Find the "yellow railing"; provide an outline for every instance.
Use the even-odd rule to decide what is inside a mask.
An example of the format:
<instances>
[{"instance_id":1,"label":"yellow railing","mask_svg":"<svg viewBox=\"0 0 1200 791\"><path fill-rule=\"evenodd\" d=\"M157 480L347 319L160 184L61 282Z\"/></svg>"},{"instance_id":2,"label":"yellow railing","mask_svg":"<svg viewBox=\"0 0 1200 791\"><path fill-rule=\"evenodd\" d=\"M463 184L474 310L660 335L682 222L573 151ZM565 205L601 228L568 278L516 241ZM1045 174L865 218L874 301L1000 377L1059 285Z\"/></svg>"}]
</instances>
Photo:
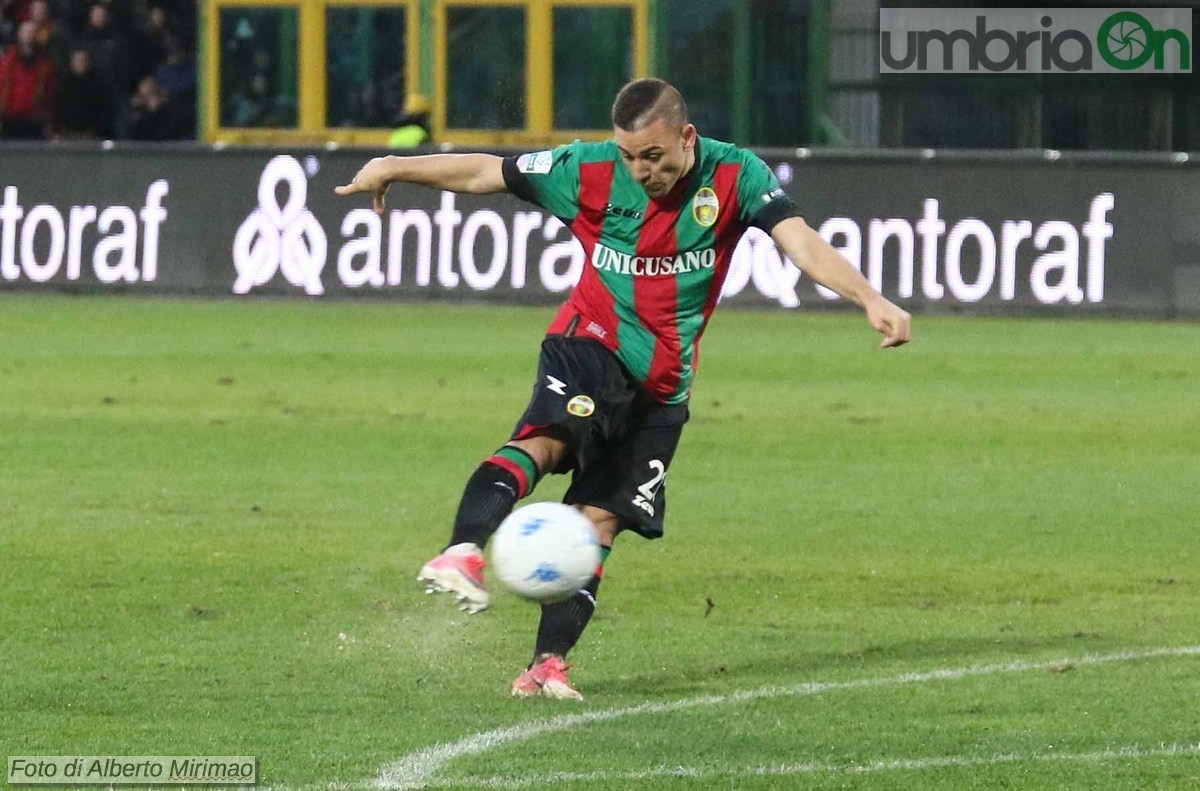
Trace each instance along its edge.
<instances>
[{"instance_id":1,"label":"yellow railing","mask_svg":"<svg viewBox=\"0 0 1200 791\"><path fill-rule=\"evenodd\" d=\"M609 129L554 129L554 47L553 16L555 8L628 8L631 15L631 40L629 44L633 76L643 76L649 72L649 0L208 0L202 4L203 48L201 131L204 141L237 144L318 145L331 142L343 145L384 146L391 131L387 128L349 128L329 125L326 115L329 84L326 59L327 13L332 8L403 7L405 12L404 77L409 92L421 92L432 100L431 127L435 142L471 146L548 144L578 138L601 138L609 135ZM524 126L502 130L452 128L447 122L450 60L470 53L450 53L446 48L447 10L459 7L521 8L524 12L525 33L524 72ZM298 21L294 45L295 53L296 100L295 125L264 127L222 125L222 95L223 43L221 33L222 11L233 9L294 9ZM432 73L423 73L422 64L432 64Z\"/></svg>"},{"instance_id":2,"label":"yellow railing","mask_svg":"<svg viewBox=\"0 0 1200 791\"><path fill-rule=\"evenodd\" d=\"M611 136L611 130L603 127L592 129L556 129L553 125L554 78L552 58L553 48L553 10L557 7L629 7L633 17L631 50L633 57L633 78L648 74L649 62L647 0L440 0L437 4L435 23L434 105L433 128L436 139L467 145L547 145L576 139L601 138ZM447 53L446 30L446 12L449 7L520 7L526 11L525 104L525 127L513 130L491 130L452 128L447 125L448 66L451 53Z\"/></svg>"},{"instance_id":3,"label":"yellow railing","mask_svg":"<svg viewBox=\"0 0 1200 791\"><path fill-rule=\"evenodd\" d=\"M284 144L313 145L331 142L349 145L384 145L391 130L384 128L355 128L329 127L327 123L326 13L332 7L403 7L406 15L405 68L407 85L418 85L420 49L417 0L210 0L204 4L202 132L204 141L240 144ZM293 127L246 128L221 125L221 98L222 42L220 36L220 15L222 10L235 8L296 9L299 19L296 47L297 99L297 124Z\"/></svg>"}]
</instances>

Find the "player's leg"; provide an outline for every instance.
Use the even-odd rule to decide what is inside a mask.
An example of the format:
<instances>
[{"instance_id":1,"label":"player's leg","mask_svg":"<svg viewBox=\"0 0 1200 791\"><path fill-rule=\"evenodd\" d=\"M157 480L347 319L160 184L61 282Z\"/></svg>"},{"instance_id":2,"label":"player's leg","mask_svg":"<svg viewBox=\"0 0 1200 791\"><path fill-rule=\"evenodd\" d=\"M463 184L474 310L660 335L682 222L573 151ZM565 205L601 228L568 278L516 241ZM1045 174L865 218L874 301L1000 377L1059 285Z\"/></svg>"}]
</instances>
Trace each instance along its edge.
<instances>
[{"instance_id":1,"label":"player's leg","mask_svg":"<svg viewBox=\"0 0 1200 791\"><path fill-rule=\"evenodd\" d=\"M601 550L600 559L593 576L585 586L573 596L563 601L542 606L534 651L534 663L539 657L554 656L564 658L575 645L586 628L595 610L599 586L602 578L604 564L612 550L615 537L623 528L625 520L612 512L592 506L585 506L580 509L594 525Z\"/></svg>"},{"instance_id":2,"label":"player's leg","mask_svg":"<svg viewBox=\"0 0 1200 791\"><path fill-rule=\"evenodd\" d=\"M450 592L458 599L463 609L474 614L488 607L489 598L483 583L483 549L492 534L520 500L531 493L542 475L569 470L591 451L592 424L602 413L607 417L611 394L608 384L619 367L608 351L594 341L556 337L545 340L539 359L538 374L531 398L508 443L482 462L467 483L458 507L450 540L444 551L424 566L418 576L428 592ZM581 402L590 406L580 410Z\"/></svg>"},{"instance_id":3,"label":"player's leg","mask_svg":"<svg viewBox=\"0 0 1200 791\"><path fill-rule=\"evenodd\" d=\"M615 537L624 526L624 520L614 513L592 506L584 506L581 510L594 524L601 549L600 560L590 581L577 593L564 601L542 606L534 653L535 663L538 657L553 656L564 658L578 641L594 613L604 564L612 550Z\"/></svg>"},{"instance_id":4,"label":"player's leg","mask_svg":"<svg viewBox=\"0 0 1200 791\"><path fill-rule=\"evenodd\" d=\"M603 565L611 551L616 534L622 529L624 520L616 514L593 506L585 506L580 509L593 522L601 548L600 562L591 580L578 592L564 601L542 606L532 663L513 681L512 694L516 697L541 697L582 700L582 695L571 686L565 672L570 667L565 662L566 655L577 642L594 614Z\"/></svg>"},{"instance_id":5,"label":"player's leg","mask_svg":"<svg viewBox=\"0 0 1200 791\"><path fill-rule=\"evenodd\" d=\"M601 463L577 474L564 500L580 508L594 523L602 549L601 563L589 584L567 600L542 607L532 664L513 683L512 694L518 697L538 696L565 699L583 699L566 679L566 655L576 645L594 614L603 567L616 535L623 530L631 529L648 538L661 537L666 504L665 477L687 418L687 407L682 405L670 406L643 403L635 412L626 433L613 445L611 452Z\"/></svg>"},{"instance_id":6,"label":"player's leg","mask_svg":"<svg viewBox=\"0 0 1200 791\"><path fill-rule=\"evenodd\" d=\"M467 613L480 612L488 606L489 597L483 582L484 557L483 549L490 537L519 500L531 493L539 480L547 471L555 469L567 453L567 441L548 429L521 440L511 441L482 462L469 479L459 503L449 543L440 554L425 564L418 576L428 593L452 593Z\"/></svg>"},{"instance_id":7,"label":"player's leg","mask_svg":"<svg viewBox=\"0 0 1200 791\"><path fill-rule=\"evenodd\" d=\"M459 505L449 546L466 543L483 547L504 518L511 512L516 502L531 494L541 478L558 467L567 454L568 439L550 426L522 439L510 441L481 463L469 480Z\"/></svg>"}]
</instances>

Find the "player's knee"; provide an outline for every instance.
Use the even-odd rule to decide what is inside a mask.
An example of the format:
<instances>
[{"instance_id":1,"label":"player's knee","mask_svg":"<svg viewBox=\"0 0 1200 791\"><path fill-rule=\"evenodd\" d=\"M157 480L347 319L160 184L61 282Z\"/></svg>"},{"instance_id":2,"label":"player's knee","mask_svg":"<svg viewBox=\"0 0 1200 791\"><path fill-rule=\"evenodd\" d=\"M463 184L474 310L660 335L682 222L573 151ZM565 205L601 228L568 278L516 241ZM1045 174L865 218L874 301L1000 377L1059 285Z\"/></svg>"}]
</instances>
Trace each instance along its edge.
<instances>
[{"instance_id":1,"label":"player's knee","mask_svg":"<svg viewBox=\"0 0 1200 791\"><path fill-rule=\"evenodd\" d=\"M507 445L521 449L534 460L540 475L544 475L558 471L567 455L569 448L565 437L559 436L556 432L544 431L522 439L509 441Z\"/></svg>"},{"instance_id":2,"label":"player's knee","mask_svg":"<svg viewBox=\"0 0 1200 791\"><path fill-rule=\"evenodd\" d=\"M596 531L598 541L602 546L611 547L617 535L623 527L623 522L621 517L607 510L593 506L582 506L581 511L592 523Z\"/></svg>"}]
</instances>

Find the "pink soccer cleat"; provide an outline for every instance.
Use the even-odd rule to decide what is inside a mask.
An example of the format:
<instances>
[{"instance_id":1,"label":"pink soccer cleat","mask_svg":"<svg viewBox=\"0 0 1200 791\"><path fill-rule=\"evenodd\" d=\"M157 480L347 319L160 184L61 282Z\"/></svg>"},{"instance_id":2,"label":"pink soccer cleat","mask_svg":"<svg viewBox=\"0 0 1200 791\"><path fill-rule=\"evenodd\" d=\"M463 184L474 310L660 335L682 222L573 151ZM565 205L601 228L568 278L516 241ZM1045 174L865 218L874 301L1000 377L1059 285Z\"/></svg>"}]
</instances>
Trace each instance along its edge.
<instances>
[{"instance_id":1,"label":"pink soccer cleat","mask_svg":"<svg viewBox=\"0 0 1200 791\"><path fill-rule=\"evenodd\" d=\"M463 543L452 546L423 566L417 578L421 582L425 584L426 593L452 593L462 609L469 614L479 613L489 606L489 596L483 585L483 570L486 565L481 547L471 543Z\"/></svg>"},{"instance_id":2,"label":"pink soccer cleat","mask_svg":"<svg viewBox=\"0 0 1200 791\"><path fill-rule=\"evenodd\" d=\"M512 696L520 698L541 697L564 700L583 700L583 696L571 686L565 672L571 666L564 664L563 658L553 655L542 656L528 669L523 672L514 680L511 691Z\"/></svg>"}]
</instances>

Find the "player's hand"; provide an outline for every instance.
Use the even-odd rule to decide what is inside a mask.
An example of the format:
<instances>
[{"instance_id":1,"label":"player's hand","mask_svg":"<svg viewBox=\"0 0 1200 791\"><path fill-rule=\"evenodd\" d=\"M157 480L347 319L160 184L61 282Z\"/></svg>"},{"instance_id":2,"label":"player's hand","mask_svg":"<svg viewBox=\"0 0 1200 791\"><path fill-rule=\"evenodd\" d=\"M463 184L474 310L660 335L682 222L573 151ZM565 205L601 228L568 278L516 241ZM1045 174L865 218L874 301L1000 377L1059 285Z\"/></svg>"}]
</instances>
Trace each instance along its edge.
<instances>
[{"instance_id":1,"label":"player's hand","mask_svg":"<svg viewBox=\"0 0 1200 791\"><path fill-rule=\"evenodd\" d=\"M347 196L359 193L368 192L372 194L374 212L381 215L385 208L386 193L391 181L391 174L386 157L378 157L370 160L359 170L349 184L335 187L335 193L340 196Z\"/></svg>"},{"instance_id":2,"label":"player's hand","mask_svg":"<svg viewBox=\"0 0 1200 791\"><path fill-rule=\"evenodd\" d=\"M880 344L881 348L900 347L911 340L911 318L910 314L885 298L880 298L867 305L867 318L872 327L882 334L883 338Z\"/></svg>"}]
</instances>

